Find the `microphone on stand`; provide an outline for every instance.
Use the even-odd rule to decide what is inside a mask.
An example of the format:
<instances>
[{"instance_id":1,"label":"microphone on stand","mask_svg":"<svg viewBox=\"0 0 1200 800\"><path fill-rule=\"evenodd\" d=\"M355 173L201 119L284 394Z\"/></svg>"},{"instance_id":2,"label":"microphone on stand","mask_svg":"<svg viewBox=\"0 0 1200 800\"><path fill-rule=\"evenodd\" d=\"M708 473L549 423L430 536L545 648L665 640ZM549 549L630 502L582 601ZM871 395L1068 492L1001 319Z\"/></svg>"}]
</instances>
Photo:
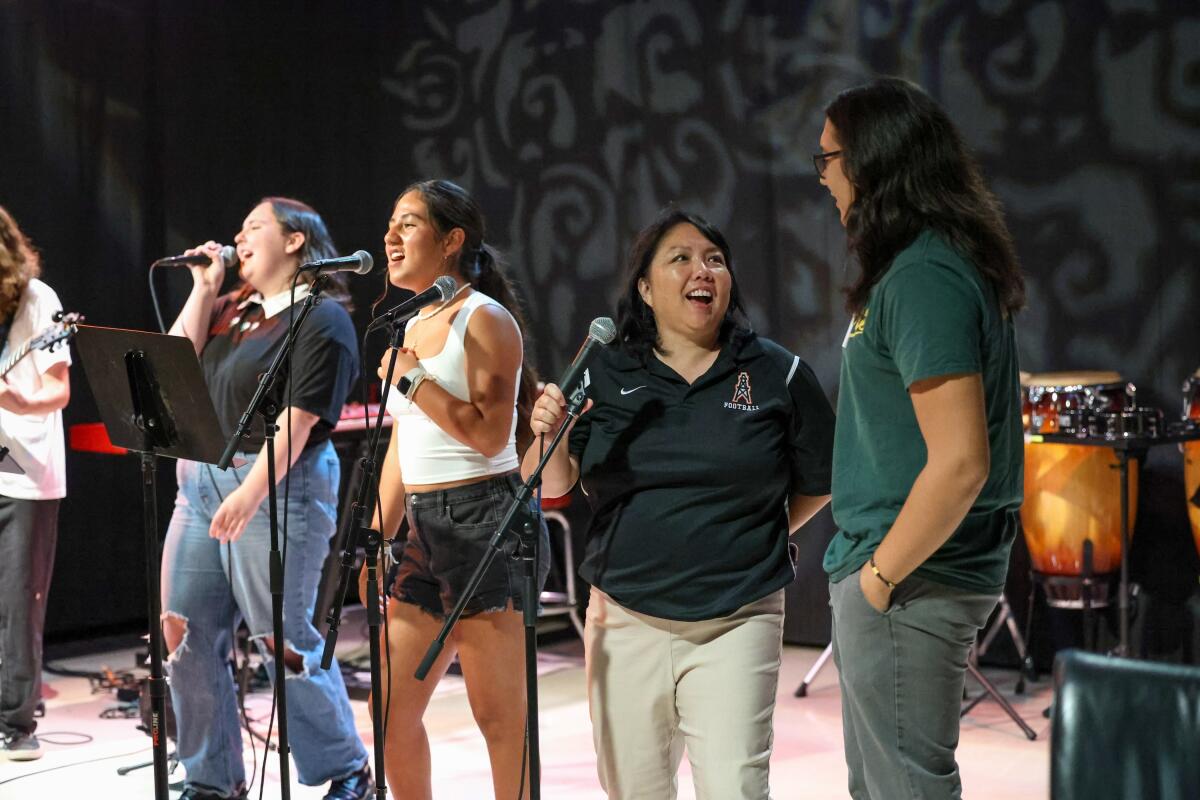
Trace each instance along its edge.
<instances>
[{"instance_id":1,"label":"microphone on stand","mask_svg":"<svg viewBox=\"0 0 1200 800\"><path fill-rule=\"evenodd\" d=\"M366 275L370 273L373 267L373 260L370 254L364 250L360 250L351 255L340 257L318 260L301 265L300 271L313 270L326 273L331 272L352 272L359 275Z\"/></svg>"},{"instance_id":2,"label":"microphone on stand","mask_svg":"<svg viewBox=\"0 0 1200 800\"><path fill-rule=\"evenodd\" d=\"M207 266L211 260L209 256L204 254L185 255L184 254L161 258L153 262L152 266L159 267L196 266ZM226 269L235 267L240 263L235 246L226 245L220 249L220 259Z\"/></svg>"},{"instance_id":3,"label":"microphone on stand","mask_svg":"<svg viewBox=\"0 0 1200 800\"><path fill-rule=\"evenodd\" d=\"M445 302L454 296L459 287L454 279L446 274L437 278L429 288L417 294L375 318L368 327L368 332L388 324L400 317L407 315L435 302Z\"/></svg>"},{"instance_id":4,"label":"microphone on stand","mask_svg":"<svg viewBox=\"0 0 1200 800\"><path fill-rule=\"evenodd\" d=\"M573 361L563 375L558 385L564 396L569 400L577 389L587 388L584 386L575 387L582 379L589 363L601 347L611 344L616 338L616 326L610 317L598 317L590 324L588 335Z\"/></svg>"}]
</instances>

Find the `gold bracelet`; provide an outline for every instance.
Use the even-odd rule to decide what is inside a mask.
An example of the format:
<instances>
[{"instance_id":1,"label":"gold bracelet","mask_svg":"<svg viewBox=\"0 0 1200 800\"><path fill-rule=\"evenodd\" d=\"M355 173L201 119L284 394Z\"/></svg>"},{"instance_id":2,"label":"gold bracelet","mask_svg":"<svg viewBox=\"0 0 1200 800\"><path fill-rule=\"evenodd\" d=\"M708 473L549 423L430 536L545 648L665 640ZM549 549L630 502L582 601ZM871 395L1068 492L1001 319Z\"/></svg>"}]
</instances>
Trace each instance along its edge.
<instances>
[{"instance_id":1,"label":"gold bracelet","mask_svg":"<svg viewBox=\"0 0 1200 800\"><path fill-rule=\"evenodd\" d=\"M889 590L893 590L896 588L896 584L885 577L880 571L876 565L874 555L872 555L869 561L869 565L875 576L887 586Z\"/></svg>"}]
</instances>

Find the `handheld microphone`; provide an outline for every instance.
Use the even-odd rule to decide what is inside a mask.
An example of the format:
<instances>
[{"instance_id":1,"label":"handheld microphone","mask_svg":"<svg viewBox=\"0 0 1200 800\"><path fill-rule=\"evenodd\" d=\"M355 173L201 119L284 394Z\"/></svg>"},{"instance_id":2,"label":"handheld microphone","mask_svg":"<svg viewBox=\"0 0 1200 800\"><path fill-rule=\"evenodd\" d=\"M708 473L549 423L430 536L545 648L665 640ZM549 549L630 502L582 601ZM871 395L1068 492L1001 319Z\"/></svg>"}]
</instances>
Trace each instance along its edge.
<instances>
[{"instance_id":1,"label":"handheld microphone","mask_svg":"<svg viewBox=\"0 0 1200 800\"><path fill-rule=\"evenodd\" d=\"M160 267L191 266L207 266L210 262L210 257L202 254L194 255L178 255L161 258L153 262L153 266ZM220 249L220 259L226 269L235 267L240 263L235 247L227 245Z\"/></svg>"},{"instance_id":2,"label":"handheld microphone","mask_svg":"<svg viewBox=\"0 0 1200 800\"><path fill-rule=\"evenodd\" d=\"M447 274L437 278L430 287L375 318L368 327L368 332L391 322L396 319L407 315L435 302L445 302L455 295L458 290L457 282Z\"/></svg>"},{"instance_id":3,"label":"handheld microphone","mask_svg":"<svg viewBox=\"0 0 1200 800\"><path fill-rule=\"evenodd\" d=\"M299 268L303 270L315 270L319 272L352 272L359 275L366 275L370 273L373 267L373 260L370 254L364 250L360 250L348 256L318 260L304 264Z\"/></svg>"},{"instance_id":4,"label":"handheld microphone","mask_svg":"<svg viewBox=\"0 0 1200 800\"><path fill-rule=\"evenodd\" d=\"M594 319L589 327L588 335L573 361L563 375L558 385L566 398L570 399L578 387L589 362L596 355L598 348L611 344L616 338L616 327L612 319L607 317L599 317Z\"/></svg>"}]
</instances>

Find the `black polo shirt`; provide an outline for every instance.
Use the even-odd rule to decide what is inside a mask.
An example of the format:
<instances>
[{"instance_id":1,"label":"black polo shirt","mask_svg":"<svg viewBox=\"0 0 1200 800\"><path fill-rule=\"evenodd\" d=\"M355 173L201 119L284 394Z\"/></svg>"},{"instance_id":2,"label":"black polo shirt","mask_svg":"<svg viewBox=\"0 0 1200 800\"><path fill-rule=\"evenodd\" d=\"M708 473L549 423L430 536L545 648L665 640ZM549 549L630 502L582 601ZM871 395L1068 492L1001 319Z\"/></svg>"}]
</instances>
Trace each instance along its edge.
<instances>
[{"instance_id":1,"label":"black polo shirt","mask_svg":"<svg viewBox=\"0 0 1200 800\"><path fill-rule=\"evenodd\" d=\"M787 498L790 491L807 495L829 494L834 414L812 371L797 357L771 341L749 334L727 343L710 369L691 385L653 355L646 364L619 348L605 348L588 370L593 408L581 417L570 436L570 451L580 459L581 483L594 514L580 575L625 607L657 617L689 621L722 617L785 586L795 575L788 551Z\"/></svg>"},{"instance_id":2,"label":"black polo shirt","mask_svg":"<svg viewBox=\"0 0 1200 800\"><path fill-rule=\"evenodd\" d=\"M315 305L300 330L291 354L292 379L288 381L286 362L269 398L280 412L289 404L320 417L307 439L305 450L328 441L358 374L358 346L353 324L347 311L335 301L326 297ZM267 318L262 306L255 302L239 302L235 293L218 297L212 312L208 339L199 359L225 437L232 435L255 392L261 375L266 372L288 331L290 314L287 308ZM240 448L244 452L257 452L265 439L262 418L257 414ZM295 311L298 315L301 305L297 301Z\"/></svg>"}]
</instances>

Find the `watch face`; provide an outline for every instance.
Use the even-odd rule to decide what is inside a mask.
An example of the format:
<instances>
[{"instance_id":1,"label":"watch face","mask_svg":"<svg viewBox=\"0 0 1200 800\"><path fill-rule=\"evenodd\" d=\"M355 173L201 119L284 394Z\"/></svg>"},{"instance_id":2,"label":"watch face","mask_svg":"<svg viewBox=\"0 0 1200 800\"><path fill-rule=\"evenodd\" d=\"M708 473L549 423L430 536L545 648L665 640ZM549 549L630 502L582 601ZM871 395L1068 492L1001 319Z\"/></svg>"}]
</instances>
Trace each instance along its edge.
<instances>
[{"instance_id":1,"label":"watch face","mask_svg":"<svg viewBox=\"0 0 1200 800\"><path fill-rule=\"evenodd\" d=\"M410 379L406 376L402 376L397 384L397 388L400 393L406 396L411 385Z\"/></svg>"}]
</instances>

